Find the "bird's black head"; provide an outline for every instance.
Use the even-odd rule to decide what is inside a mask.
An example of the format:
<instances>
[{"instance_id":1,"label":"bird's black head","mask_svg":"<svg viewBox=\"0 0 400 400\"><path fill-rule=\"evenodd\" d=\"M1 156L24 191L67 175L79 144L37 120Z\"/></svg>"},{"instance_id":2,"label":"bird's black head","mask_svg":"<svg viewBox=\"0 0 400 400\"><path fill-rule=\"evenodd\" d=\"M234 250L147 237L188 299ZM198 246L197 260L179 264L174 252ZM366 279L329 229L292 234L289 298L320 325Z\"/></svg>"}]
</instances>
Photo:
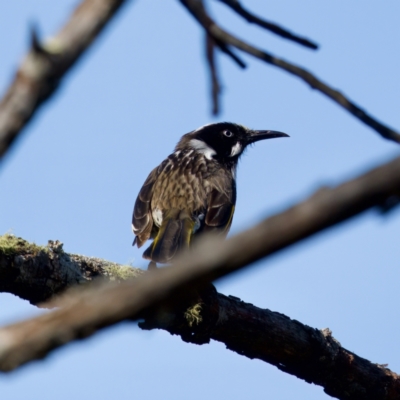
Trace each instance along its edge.
<instances>
[{"instance_id":1,"label":"bird's black head","mask_svg":"<svg viewBox=\"0 0 400 400\"><path fill-rule=\"evenodd\" d=\"M180 150L190 148L204 154L206 158L213 159L230 164L235 164L240 156L248 145L260 140L282 137L289 137L285 133L269 130L253 130L239 124L222 122L203 126L183 136L176 147L176 150Z\"/></svg>"}]
</instances>

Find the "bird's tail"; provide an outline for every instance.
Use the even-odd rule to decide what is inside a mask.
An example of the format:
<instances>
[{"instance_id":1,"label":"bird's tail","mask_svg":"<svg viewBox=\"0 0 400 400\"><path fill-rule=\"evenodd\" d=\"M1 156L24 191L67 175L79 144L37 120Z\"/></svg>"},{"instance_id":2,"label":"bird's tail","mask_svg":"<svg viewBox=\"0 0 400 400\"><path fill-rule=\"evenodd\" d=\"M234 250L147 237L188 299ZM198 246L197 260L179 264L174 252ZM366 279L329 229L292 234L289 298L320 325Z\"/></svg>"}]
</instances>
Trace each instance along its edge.
<instances>
[{"instance_id":1,"label":"bird's tail","mask_svg":"<svg viewBox=\"0 0 400 400\"><path fill-rule=\"evenodd\" d=\"M163 221L158 233L153 242L146 250L143 254L143 257L157 263L169 263L180 249L185 248L189 246L195 223L187 211L183 210L172 209L163 216Z\"/></svg>"}]
</instances>

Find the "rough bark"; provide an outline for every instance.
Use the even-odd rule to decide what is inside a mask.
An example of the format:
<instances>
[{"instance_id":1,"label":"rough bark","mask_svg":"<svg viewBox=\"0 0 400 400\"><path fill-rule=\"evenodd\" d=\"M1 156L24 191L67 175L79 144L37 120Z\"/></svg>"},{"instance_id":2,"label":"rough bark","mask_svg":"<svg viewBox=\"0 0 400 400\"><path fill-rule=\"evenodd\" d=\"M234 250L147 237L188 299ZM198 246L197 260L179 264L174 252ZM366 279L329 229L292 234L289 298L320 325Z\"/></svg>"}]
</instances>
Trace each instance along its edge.
<instances>
[{"instance_id":1,"label":"rough bark","mask_svg":"<svg viewBox=\"0 0 400 400\"><path fill-rule=\"evenodd\" d=\"M47 246L38 246L15 236L6 234L0 237L0 292L6 292L14 294L34 304L42 303L72 286L90 282L95 278L100 277L115 281L125 280L129 277L139 276L143 271L139 269L120 265L97 258L65 253L62 248L63 244L58 241L49 241Z\"/></svg>"},{"instance_id":2,"label":"rough bark","mask_svg":"<svg viewBox=\"0 0 400 400\"><path fill-rule=\"evenodd\" d=\"M224 343L227 348L243 356L253 359L259 359L274 365L281 370L311 383L322 386L328 395L341 399L373 400L388 399L400 399L400 376L382 365L374 364L342 347L334 337L329 329L314 329L282 314L265 309L261 309L251 304L246 303L235 297L218 294L209 308L217 314L213 317L208 316L207 321L216 321L212 326L203 327L199 324L200 337L204 339L206 332L211 339ZM158 321L144 324L145 328L160 328L165 329L172 333L180 334L185 341L199 343L195 333L191 338L183 327L183 318L175 318L175 320L170 317L165 324L165 318ZM183 329L184 335L179 332Z\"/></svg>"},{"instance_id":3,"label":"rough bark","mask_svg":"<svg viewBox=\"0 0 400 400\"><path fill-rule=\"evenodd\" d=\"M281 370L309 382L322 386L327 394L342 399L397 399L400 395L400 377L387 368L370 362L345 349L333 338L329 329L318 330L291 319L282 314L248 304L233 296L225 296L212 290L201 290L201 303L187 308L180 303L166 303L145 313L145 322L141 324L144 329L160 328L181 336L184 341L199 344L208 343L211 339L224 343L227 348L249 358L256 358L274 365ZM94 258L65 253L60 242L49 241L48 247L40 247L10 235L5 235L0 238L0 262L1 290L13 293L35 304L63 292L66 287L83 284L97 277L120 282L143 275L143 271ZM13 338L19 345L15 343L9 357L5 357L4 344L10 346L10 338L5 335L7 328L1 331L0 366L3 370L12 368L20 353L30 344L30 337L43 334L41 324L49 318L45 315L42 320L32 320ZM59 314L57 320L52 318L51 329L60 331L58 336L52 338L54 346L69 340L69 330L64 328L66 320L73 321L76 308ZM92 334L90 329L80 331L80 338ZM83 302L83 315L91 319L93 314L85 312L85 302ZM85 296L87 302L91 297ZM82 314L82 306L78 312Z\"/></svg>"}]
</instances>

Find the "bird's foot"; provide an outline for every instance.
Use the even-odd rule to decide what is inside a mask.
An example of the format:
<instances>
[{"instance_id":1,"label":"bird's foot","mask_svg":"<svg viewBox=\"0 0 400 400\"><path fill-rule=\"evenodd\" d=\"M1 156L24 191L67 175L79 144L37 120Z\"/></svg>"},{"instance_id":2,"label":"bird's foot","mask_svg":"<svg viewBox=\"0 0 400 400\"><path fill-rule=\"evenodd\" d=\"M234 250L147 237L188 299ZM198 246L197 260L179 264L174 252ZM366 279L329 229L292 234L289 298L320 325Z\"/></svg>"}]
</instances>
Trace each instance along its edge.
<instances>
[{"instance_id":1,"label":"bird's foot","mask_svg":"<svg viewBox=\"0 0 400 400\"><path fill-rule=\"evenodd\" d=\"M150 270L148 271L152 270L157 269L157 265L154 261L150 261L150 264L149 262L147 270Z\"/></svg>"}]
</instances>

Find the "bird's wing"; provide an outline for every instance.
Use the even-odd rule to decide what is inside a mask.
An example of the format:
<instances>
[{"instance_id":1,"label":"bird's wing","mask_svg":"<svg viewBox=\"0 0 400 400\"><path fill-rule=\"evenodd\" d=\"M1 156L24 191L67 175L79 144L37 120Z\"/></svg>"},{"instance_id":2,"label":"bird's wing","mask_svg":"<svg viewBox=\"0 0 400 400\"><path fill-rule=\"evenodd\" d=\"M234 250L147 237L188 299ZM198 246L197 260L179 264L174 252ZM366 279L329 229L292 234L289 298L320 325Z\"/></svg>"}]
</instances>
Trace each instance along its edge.
<instances>
[{"instance_id":1,"label":"bird's wing","mask_svg":"<svg viewBox=\"0 0 400 400\"><path fill-rule=\"evenodd\" d=\"M228 186L230 190L220 190L219 188L215 188L211 191L208 202L207 211L205 216L203 230L206 231L221 231L221 233L227 234L230 228L235 208L236 198L236 191L235 182L232 178L232 182Z\"/></svg>"},{"instance_id":2,"label":"bird's wing","mask_svg":"<svg viewBox=\"0 0 400 400\"><path fill-rule=\"evenodd\" d=\"M153 221L151 209L151 201L153 193L153 187L158 175L158 168L155 168L148 176L138 195L134 206L132 218L132 227L135 238L133 245L142 246L150 237L153 226Z\"/></svg>"}]
</instances>

